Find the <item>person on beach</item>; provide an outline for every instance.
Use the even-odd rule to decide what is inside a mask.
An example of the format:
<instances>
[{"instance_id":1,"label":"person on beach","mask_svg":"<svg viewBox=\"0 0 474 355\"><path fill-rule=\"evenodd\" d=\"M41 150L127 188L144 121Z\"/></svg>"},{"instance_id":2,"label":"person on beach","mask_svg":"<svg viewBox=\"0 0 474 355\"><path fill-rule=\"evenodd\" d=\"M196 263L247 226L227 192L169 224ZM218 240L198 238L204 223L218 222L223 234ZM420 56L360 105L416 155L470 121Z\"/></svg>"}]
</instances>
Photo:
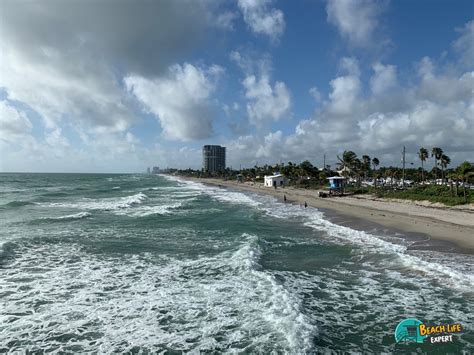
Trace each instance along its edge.
<instances>
[{"instance_id":1,"label":"person on beach","mask_svg":"<svg viewBox=\"0 0 474 355\"><path fill-rule=\"evenodd\" d=\"M304 203L304 207L307 208L307 205L308 207L306 200Z\"/></svg>"},{"instance_id":2,"label":"person on beach","mask_svg":"<svg viewBox=\"0 0 474 355\"><path fill-rule=\"evenodd\" d=\"M286 194L284 196L284 202L286 202L287 201Z\"/></svg>"}]
</instances>

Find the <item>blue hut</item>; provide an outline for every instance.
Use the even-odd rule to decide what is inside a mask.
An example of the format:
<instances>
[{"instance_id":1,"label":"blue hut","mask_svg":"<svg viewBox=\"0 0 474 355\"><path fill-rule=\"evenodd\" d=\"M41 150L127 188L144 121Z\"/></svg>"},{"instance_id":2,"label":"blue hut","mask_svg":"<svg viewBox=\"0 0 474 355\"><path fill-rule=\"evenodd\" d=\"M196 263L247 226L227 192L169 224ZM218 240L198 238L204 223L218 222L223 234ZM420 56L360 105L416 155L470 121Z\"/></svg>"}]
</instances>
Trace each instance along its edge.
<instances>
[{"instance_id":1,"label":"blue hut","mask_svg":"<svg viewBox=\"0 0 474 355\"><path fill-rule=\"evenodd\" d=\"M330 186L329 189L330 194L342 194L343 192L344 183L346 179L345 177L338 176L334 176L328 178Z\"/></svg>"}]
</instances>

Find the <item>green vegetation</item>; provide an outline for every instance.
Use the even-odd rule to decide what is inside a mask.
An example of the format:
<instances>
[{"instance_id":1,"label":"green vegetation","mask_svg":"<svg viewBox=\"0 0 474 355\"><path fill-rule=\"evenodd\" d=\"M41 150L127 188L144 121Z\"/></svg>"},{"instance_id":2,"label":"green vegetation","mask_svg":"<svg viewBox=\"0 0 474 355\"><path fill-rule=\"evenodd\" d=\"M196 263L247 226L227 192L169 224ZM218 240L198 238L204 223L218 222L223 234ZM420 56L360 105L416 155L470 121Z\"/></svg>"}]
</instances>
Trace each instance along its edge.
<instances>
[{"instance_id":1,"label":"green vegetation","mask_svg":"<svg viewBox=\"0 0 474 355\"><path fill-rule=\"evenodd\" d=\"M434 203L439 202L450 206L469 203L474 203L474 194L460 186L458 186L454 185L436 185L418 186L404 190L388 190L380 189L375 192L377 197L390 198L404 199L420 201L422 200L429 201ZM464 197L464 191L466 194Z\"/></svg>"},{"instance_id":2,"label":"green vegetation","mask_svg":"<svg viewBox=\"0 0 474 355\"><path fill-rule=\"evenodd\" d=\"M290 186L307 189L328 189L327 177L341 175L347 177L349 182L344 188L345 193L360 194L375 194L380 197L416 200L424 200L452 205L474 203L474 191L468 187L474 185L474 165L467 161L454 168L448 168L451 160L440 147L435 147L430 150L421 147L417 153L422 166L405 168L389 166L380 166L379 158L363 155L360 159L355 152L348 150L344 151L341 156L337 156L338 162L334 167L328 165L320 169L307 160L298 164L291 162L251 167L238 170L229 169L211 174L198 170L189 169L183 170L170 169L170 172L178 175L205 178L221 178L228 180L250 181L257 183L263 182L265 175L272 175L276 172L283 174L287 179ZM435 165L430 171L425 169L425 165L431 153ZM401 181L404 177L406 183L403 188Z\"/></svg>"}]
</instances>

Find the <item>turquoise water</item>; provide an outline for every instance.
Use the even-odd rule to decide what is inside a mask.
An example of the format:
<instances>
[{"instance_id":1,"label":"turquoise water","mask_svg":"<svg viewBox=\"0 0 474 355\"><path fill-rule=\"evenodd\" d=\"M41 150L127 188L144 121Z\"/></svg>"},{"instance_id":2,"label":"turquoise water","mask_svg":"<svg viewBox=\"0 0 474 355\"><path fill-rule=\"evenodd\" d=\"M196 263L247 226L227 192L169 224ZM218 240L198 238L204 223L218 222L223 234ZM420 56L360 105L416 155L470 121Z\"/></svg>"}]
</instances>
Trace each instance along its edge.
<instances>
[{"instance_id":1,"label":"turquoise water","mask_svg":"<svg viewBox=\"0 0 474 355\"><path fill-rule=\"evenodd\" d=\"M372 231L367 233L334 224L320 211L281 203L270 197L225 190L161 176L141 175L57 174L0 174L0 351L140 352L175 351L235 351L253 353L285 352L293 354L342 351L367 352L421 351L426 352L472 352L474 340L472 333L473 285L473 257L468 255L408 250L409 242L401 236ZM460 322L466 331L451 344L395 344L394 331L399 321L410 316L430 324Z\"/></svg>"}]
</instances>

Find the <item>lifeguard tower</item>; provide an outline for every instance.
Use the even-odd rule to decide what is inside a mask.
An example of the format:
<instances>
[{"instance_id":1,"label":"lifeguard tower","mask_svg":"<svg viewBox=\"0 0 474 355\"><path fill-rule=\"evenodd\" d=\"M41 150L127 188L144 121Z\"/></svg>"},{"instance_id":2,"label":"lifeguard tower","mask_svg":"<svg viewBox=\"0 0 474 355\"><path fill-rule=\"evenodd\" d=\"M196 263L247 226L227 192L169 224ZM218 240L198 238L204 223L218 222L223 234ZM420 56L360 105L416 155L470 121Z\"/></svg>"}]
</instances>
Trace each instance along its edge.
<instances>
[{"instance_id":1,"label":"lifeguard tower","mask_svg":"<svg viewBox=\"0 0 474 355\"><path fill-rule=\"evenodd\" d=\"M329 194L332 195L342 195L344 192L344 185L346 178L341 176L335 176L327 178L330 185L329 190Z\"/></svg>"}]
</instances>

